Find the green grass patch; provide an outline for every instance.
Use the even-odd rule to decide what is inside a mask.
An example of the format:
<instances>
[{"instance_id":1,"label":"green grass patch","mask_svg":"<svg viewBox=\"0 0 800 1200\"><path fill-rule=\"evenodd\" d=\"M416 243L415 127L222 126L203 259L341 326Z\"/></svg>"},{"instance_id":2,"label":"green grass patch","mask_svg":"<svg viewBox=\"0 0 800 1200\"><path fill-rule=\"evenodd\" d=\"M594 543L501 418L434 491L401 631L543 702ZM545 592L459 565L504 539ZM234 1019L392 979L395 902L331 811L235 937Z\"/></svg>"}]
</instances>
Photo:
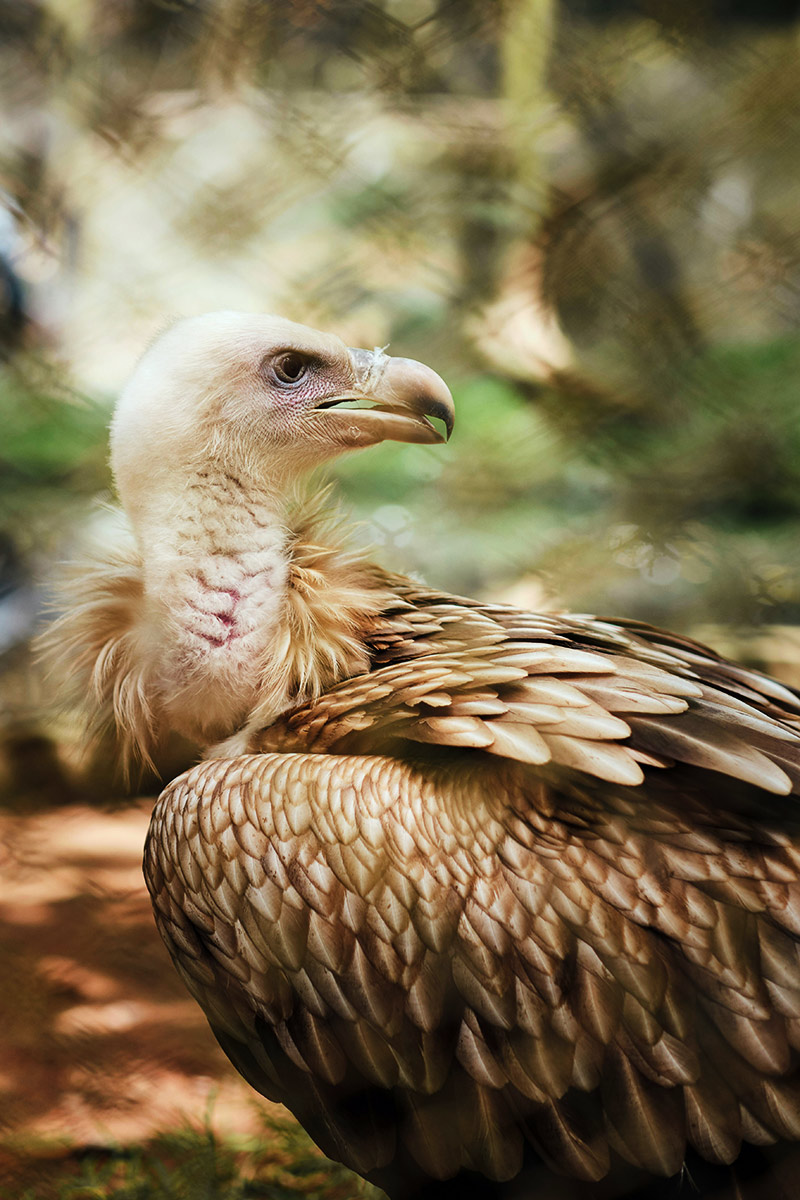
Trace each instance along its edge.
<instances>
[{"instance_id":1,"label":"green grass patch","mask_svg":"<svg viewBox=\"0 0 800 1200\"><path fill-rule=\"evenodd\" d=\"M164 1132L140 1144L71 1146L60 1142L8 1141L0 1146L0 1196L16 1200L299 1200L379 1200L382 1194L342 1166L326 1159L294 1121L264 1116L264 1136L255 1138L220 1137L209 1126Z\"/></svg>"}]
</instances>

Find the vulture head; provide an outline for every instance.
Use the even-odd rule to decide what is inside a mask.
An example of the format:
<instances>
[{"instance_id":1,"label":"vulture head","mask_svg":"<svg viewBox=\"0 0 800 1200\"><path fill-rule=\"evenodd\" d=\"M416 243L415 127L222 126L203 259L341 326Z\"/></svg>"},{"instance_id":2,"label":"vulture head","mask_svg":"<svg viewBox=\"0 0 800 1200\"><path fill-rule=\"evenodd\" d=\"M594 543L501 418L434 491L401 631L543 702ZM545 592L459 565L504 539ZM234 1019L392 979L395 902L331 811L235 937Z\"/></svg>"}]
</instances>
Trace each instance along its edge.
<instances>
[{"instance_id":1,"label":"vulture head","mask_svg":"<svg viewBox=\"0 0 800 1200\"><path fill-rule=\"evenodd\" d=\"M158 730L169 727L205 746L230 738L250 714L262 724L299 699L319 694L337 679L367 665L359 625L384 602L364 563L329 539L330 511L323 492L301 486L313 469L342 453L385 441L442 443L453 427L453 401L445 382L428 366L378 350L351 349L339 338L275 316L222 312L179 320L147 350L118 403L111 429L111 461L120 500L135 540L128 557L97 565L95 587L87 589L85 572L76 582L74 604L49 639L84 695L89 694L100 720L115 724L126 750L145 756Z\"/></svg>"},{"instance_id":2,"label":"vulture head","mask_svg":"<svg viewBox=\"0 0 800 1200\"><path fill-rule=\"evenodd\" d=\"M130 517L183 487L185 477L207 463L280 490L306 471L346 451L366 447L386 440L434 444L445 440L429 418L443 422L448 438L453 426L453 403L448 387L432 369L410 359L390 357L381 350L351 349L339 338L275 316L222 312L181 320L158 339L145 354L117 406L111 434L111 460L121 500Z\"/></svg>"}]
</instances>

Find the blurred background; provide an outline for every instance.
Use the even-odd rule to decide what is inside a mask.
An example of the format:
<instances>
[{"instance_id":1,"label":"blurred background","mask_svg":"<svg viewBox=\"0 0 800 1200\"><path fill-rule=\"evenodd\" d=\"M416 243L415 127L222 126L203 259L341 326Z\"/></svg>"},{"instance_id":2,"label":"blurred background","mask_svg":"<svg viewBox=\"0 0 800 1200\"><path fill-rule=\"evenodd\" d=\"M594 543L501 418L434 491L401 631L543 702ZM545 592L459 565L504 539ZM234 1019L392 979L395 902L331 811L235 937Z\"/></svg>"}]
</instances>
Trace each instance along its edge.
<instances>
[{"instance_id":1,"label":"blurred background","mask_svg":"<svg viewBox=\"0 0 800 1200\"><path fill-rule=\"evenodd\" d=\"M0 1196L83 1198L357 1196L347 1173L325 1167L298 1130L234 1079L155 938L138 867L148 810L159 781L143 777L126 791L107 745L84 753L80 727L33 665L29 646L59 567L88 540L114 539L105 432L113 399L147 342L175 316L221 308L268 310L430 363L453 385L459 420L449 449L385 445L335 468L346 502L381 563L452 590L529 605L632 616L685 631L800 684L800 27L797 3L753 0L0 0L0 811L1 849ZM185 747L170 748L163 772L188 762Z\"/></svg>"}]
</instances>

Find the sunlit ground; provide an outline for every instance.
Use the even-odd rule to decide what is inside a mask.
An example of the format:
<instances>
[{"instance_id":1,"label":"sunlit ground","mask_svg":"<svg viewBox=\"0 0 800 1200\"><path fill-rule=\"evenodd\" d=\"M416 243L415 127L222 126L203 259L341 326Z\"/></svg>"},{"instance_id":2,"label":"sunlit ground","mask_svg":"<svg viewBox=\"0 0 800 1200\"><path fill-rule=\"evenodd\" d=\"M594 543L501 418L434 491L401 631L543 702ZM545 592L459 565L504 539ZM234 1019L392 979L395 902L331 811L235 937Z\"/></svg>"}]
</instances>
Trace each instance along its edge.
<instances>
[{"instance_id":1,"label":"sunlit ground","mask_svg":"<svg viewBox=\"0 0 800 1200\"><path fill-rule=\"evenodd\" d=\"M285 1110L257 1096L235 1073L216 1043L200 1011L186 993L157 934L141 872L141 854L152 801L144 800L127 809L102 811L75 804L24 814L0 813L0 952L4 966L0 997L0 1196L7 1199L172 1198L304 1195L340 1200L369 1193L353 1175L324 1161Z\"/></svg>"}]
</instances>

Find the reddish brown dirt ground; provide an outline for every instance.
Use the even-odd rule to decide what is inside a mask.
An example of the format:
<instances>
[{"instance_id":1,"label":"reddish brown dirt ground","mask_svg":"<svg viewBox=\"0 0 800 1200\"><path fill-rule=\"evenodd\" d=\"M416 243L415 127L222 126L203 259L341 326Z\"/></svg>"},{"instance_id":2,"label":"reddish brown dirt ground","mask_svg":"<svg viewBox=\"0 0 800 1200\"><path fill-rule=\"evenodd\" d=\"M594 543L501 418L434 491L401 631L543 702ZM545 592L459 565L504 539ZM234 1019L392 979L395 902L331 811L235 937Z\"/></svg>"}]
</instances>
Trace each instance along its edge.
<instances>
[{"instance_id":1,"label":"reddish brown dirt ground","mask_svg":"<svg viewBox=\"0 0 800 1200\"><path fill-rule=\"evenodd\" d=\"M116 811L103 811L75 805L20 816L0 811L0 956L3 965L0 992L0 1136L62 1138L81 1144L128 1143L189 1119L200 1123L211 1108L213 1126L220 1133L258 1131L258 1109L280 1110L255 1096L228 1065L197 1006L187 995L156 932L141 872L141 854L152 800Z\"/></svg>"}]
</instances>

